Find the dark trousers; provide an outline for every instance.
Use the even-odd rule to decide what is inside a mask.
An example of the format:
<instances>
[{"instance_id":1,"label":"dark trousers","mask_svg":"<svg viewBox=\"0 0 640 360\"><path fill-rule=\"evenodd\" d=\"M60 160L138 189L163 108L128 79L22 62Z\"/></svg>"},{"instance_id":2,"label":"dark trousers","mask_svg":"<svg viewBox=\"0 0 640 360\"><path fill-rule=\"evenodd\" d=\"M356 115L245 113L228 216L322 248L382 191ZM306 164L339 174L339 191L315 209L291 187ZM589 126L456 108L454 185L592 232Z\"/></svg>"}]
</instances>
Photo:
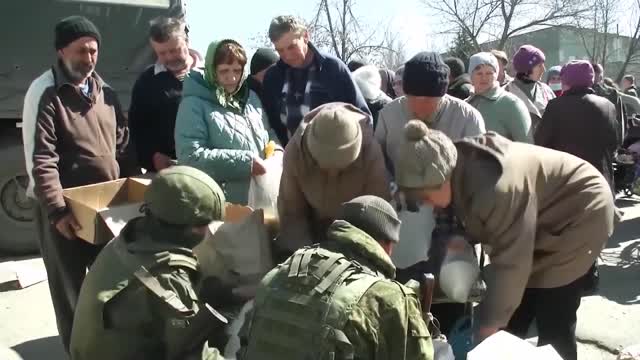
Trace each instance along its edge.
<instances>
[{"instance_id":1,"label":"dark trousers","mask_svg":"<svg viewBox=\"0 0 640 360\"><path fill-rule=\"evenodd\" d=\"M507 331L521 338L525 338L531 324L535 319L538 332L538 347L551 344L564 360L577 360L577 347L575 334L577 319L577 313L585 287L585 276L584 276L567 285L556 288L527 288L524 293L522 301L508 324Z\"/></svg>"},{"instance_id":2,"label":"dark trousers","mask_svg":"<svg viewBox=\"0 0 640 360\"><path fill-rule=\"evenodd\" d=\"M95 259L102 247L93 245L80 239L69 240L63 237L48 220L46 210L39 206L35 213L39 236L41 253L47 273L50 292L56 318L58 331L65 349L68 354L74 313L81 286L89 266Z\"/></svg>"},{"instance_id":3,"label":"dark trousers","mask_svg":"<svg viewBox=\"0 0 640 360\"><path fill-rule=\"evenodd\" d=\"M449 336L450 332L457 321L466 315L466 304L458 303L440 303L431 305L431 313L438 321L440 326L439 328L442 334ZM421 262L404 269L396 269L396 280L403 284L410 280L422 281L422 274L428 273L437 274L436 267L433 261L428 261L426 262Z\"/></svg>"}]
</instances>

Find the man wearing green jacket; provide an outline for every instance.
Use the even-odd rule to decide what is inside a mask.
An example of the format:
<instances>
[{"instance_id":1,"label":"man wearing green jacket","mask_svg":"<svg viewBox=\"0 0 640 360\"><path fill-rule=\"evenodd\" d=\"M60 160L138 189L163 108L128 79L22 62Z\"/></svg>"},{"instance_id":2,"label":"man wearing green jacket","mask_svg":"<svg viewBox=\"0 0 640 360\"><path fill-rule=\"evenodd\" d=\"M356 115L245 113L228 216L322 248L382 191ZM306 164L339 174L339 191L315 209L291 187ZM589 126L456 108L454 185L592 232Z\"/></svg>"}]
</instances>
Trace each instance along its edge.
<instances>
[{"instance_id":1,"label":"man wearing green jacket","mask_svg":"<svg viewBox=\"0 0 640 360\"><path fill-rule=\"evenodd\" d=\"M240 335L243 345L237 359L247 360L296 359L429 359L433 359L433 346L430 334L422 317L418 298L412 290L393 280L396 271L388 255L399 238L400 221L393 207L381 198L367 194L341 205L341 214L328 230L328 240L320 245L310 246L299 250L285 262L266 275L257 294L252 316L248 316Z\"/></svg>"},{"instance_id":2,"label":"man wearing green jacket","mask_svg":"<svg viewBox=\"0 0 640 360\"><path fill-rule=\"evenodd\" d=\"M199 170L183 166L177 166L159 172L147 190L145 196L146 215L130 221L120 235L110 242L99 255L83 283L76 309L71 338L70 353L72 360L130 360L190 359L211 360L222 359L217 350L207 347L207 335L227 320L198 298L194 288L199 276L199 265L191 249L203 239L209 222L223 218L225 200L221 189L212 179Z\"/></svg>"}]
</instances>

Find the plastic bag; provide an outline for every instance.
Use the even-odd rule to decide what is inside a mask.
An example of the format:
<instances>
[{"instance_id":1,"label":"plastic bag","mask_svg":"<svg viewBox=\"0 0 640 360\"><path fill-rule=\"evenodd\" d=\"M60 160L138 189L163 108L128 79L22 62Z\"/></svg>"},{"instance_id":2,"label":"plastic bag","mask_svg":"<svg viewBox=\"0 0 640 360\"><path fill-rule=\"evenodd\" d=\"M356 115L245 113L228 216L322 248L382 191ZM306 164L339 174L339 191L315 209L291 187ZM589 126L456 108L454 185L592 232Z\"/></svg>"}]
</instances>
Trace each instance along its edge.
<instances>
[{"instance_id":1,"label":"plastic bag","mask_svg":"<svg viewBox=\"0 0 640 360\"><path fill-rule=\"evenodd\" d=\"M402 269L407 268L419 262L428 260L428 252L431 245L431 237L435 224L432 207L428 205L421 205L418 212L412 212L405 210L401 210L398 215L402 223L400 230L400 242L395 246L391 256L393 262L396 267Z\"/></svg>"},{"instance_id":2,"label":"plastic bag","mask_svg":"<svg viewBox=\"0 0 640 360\"><path fill-rule=\"evenodd\" d=\"M282 158L274 156L264 161L267 172L263 175L252 177L250 184L248 196L248 206L254 209L264 209L265 218L270 219L278 219L277 202L279 191L280 181L282 173Z\"/></svg>"},{"instance_id":3,"label":"plastic bag","mask_svg":"<svg viewBox=\"0 0 640 360\"><path fill-rule=\"evenodd\" d=\"M467 240L460 236L456 236L448 241L455 242L455 246L449 246L441 267L439 277L439 283L440 289L444 292L447 297L456 302L463 303L467 302L473 287L480 275L480 268L473 248Z\"/></svg>"},{"instance_id":4,"label":"plastic bag","mask_svg":"<svg viewBox=\"0 0 640 360\"><path fill-rule=\"evenodd\" d=\"M203 278L214 277L219 279L235 288L251 286L256 286L267 272L272 269L274 265L271 250L271 241L267 228L264 223L264 215L262 210L256 210L241 221L234 223L227 222L223 223L212 223L209 227L209 231L204 240L193 249L200 263Z\"/></svg>"}]
</instances>

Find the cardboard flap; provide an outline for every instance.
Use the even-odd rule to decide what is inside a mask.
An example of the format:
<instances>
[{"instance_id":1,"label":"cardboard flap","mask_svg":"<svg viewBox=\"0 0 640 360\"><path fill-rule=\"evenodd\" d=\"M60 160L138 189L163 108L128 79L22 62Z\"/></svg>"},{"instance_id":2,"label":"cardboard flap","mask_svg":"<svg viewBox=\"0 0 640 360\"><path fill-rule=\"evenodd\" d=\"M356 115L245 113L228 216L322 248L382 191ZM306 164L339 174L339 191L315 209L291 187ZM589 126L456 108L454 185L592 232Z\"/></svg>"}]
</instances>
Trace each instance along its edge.
<instances>
[{"instance_id":1,"label":"cardboard flap","mask_svg":"<svg viewBox=\"0 0 640 360\"><path fill-rule=\"evenodd\" d=\"M119 235L122 230L130 220L143 215L140 211L142 203L129 203L121 205L116 205L100 211L100 217L107 229L109 231L115 236Z\"/></svg>"},{"instance_id":2,"label":"cardboard flap","mask_svg":"<svg viewBox=\"0 0 640 360\"><path fill-rule=\"evenodd\" d=\"M67 200L71 199L86 206L95 210L100 210L107 207L121 192L126 179L118 179L118 180L96 184L67 189L64 190L64 195Z\"/></svg>"},{"instance_id":3,"label":"cardboard flap","mask_svg":"<svg viewBox=\"0 0 640 360\"><path fill-rule=\"evenodd\" d=\"M229 203L227 203L225 209L225 215L224 222L233 223L239 223L243 221L247 216L252 215L253 209L247 206L240 205Z\"/></svg>"},{"instance_id":4,"label":"cardboard flap","mask_svg":"<svg viewBox=\"0 0 640 360\"><path fill-rule=\"evenodd\" d=\"M73 188L63 190L65 201L78 221L82 228L75 234L80 238L95 244L107 242L119 234L129 220L142 215L139 210L144 200L144 193L151 180L146 178L128 178Z\"/></svg>"},{"instance_id":5,"label":"cardboard flap","mask_svg":"<svg viewBox=\"0 0 640 360\"><path fill-rule=\"evenodd\" d=\"M85 240L94 239L96 232L96 221L97 211L96 209L86 205L75 198L66 198L66 203L70 208L72 213L81 227L80 230L76 231L76 236Z\"/></svg>"}]
</instances>

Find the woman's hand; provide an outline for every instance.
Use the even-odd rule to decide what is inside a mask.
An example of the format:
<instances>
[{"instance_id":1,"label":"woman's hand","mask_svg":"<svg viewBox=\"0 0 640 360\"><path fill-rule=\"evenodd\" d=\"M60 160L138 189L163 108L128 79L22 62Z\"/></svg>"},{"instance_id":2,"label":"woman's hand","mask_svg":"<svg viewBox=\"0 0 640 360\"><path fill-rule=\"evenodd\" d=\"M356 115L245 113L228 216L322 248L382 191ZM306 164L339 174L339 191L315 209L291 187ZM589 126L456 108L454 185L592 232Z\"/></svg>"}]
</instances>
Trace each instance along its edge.
<instances>
[{"instance_id":1,"label":"woman's hand","mask_svg":"<svg viewBox=\"0 0 640 360\"><path fill-rule=\"evenodd\" d=\"M257 176L264 175L266 172L266 167L263 160L261 158L255 157L254 156L251 171L251 175L253 176Z\"/></svg>"}]
</instances>

